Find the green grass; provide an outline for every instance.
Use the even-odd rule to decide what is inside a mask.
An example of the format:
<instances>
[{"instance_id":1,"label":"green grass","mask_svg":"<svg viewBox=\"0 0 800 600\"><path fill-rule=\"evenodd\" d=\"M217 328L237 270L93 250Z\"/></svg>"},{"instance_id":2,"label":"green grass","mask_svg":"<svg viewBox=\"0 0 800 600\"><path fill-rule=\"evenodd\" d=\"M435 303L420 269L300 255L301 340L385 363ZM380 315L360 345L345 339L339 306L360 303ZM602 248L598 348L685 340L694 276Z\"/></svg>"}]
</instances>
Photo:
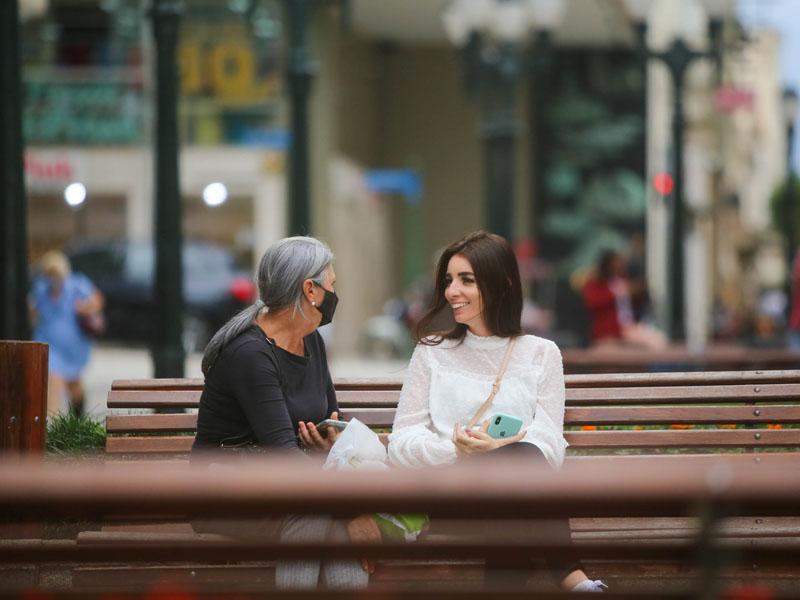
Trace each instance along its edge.
<instances>
[{"instance_id":1,"label":"green grass","mask_svg":"<svg viewBox=\"0 0 800 600\"><path fill-rule=\"evenodd\" d=\"M46 449L49 454L62 455L73 455L98 452L104 450L106 433L104 426L90 417L70 412L66 414L61 414L50 418L47 425L46 440Z\"/></svg>"}]
</instances>

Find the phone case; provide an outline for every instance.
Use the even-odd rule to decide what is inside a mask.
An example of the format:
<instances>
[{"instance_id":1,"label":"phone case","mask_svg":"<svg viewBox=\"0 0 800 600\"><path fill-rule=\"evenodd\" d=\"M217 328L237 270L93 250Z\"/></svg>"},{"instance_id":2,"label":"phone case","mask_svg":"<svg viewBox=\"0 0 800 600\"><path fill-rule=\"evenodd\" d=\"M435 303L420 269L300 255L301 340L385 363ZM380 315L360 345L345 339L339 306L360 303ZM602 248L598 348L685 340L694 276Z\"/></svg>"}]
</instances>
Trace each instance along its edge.
<instances>
[{"instance_id":1,"label":"phone case","mask_svg":"<svg viewBox=\"0 0 800 600\"><path fill-rule=\"evenodd\" d=\"M339 420L325 419L319 423L315 424L318 429L323 429L327 427L332 427L340 431L345 429L347 425L347 422Z\"/></svg>"},{"instance_id":2,"label":"phone case","mask_svg":"<svg viewBox=\"0 0 800 600\"><path fill-rule=\"evenodd\" d=\"M498 413L491 417L487 433L494 438L500 439L514 436L519 432L522 426L522 421L518 418L508 414Z\"/></svg>"}]
</instances>

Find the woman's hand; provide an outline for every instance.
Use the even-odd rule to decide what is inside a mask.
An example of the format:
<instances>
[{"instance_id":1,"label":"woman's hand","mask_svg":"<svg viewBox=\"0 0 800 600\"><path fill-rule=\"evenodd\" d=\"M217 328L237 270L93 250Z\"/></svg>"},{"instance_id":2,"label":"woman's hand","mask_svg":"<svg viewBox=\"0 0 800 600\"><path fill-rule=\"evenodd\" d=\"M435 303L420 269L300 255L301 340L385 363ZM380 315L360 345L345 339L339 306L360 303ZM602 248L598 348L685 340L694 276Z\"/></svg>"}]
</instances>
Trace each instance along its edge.
<instances>
[{"instance_id":1,"label":"woman's hand","mask_svg":"<svg viewBox=\"0 0 800 600\"><path fill-rule=\"evenodd\" d=\"M338 437L339 433L334 427L326 427L324 433L317 429L316 425L312 422L304 422L300 421L298 427L300 441L302 447L311 451L328 452ZM335 411L331 413L330 419L334 420L338 420L338 412Z\"/></svg>"},{"instance_id":2,"label":"woman's hand","mask_svg":"<svg viewBox=\"0 0 800 600\"><path fill-rule=\"evenodd\" d=\"M486 420L478 430L466 430L457 423L454 428L453 439L455 446L457 455L460 457L468 455L484 453L506 445L512 444L521 441L526 434L526 430L522 430L516 435L508 438L498 439L492 438L487 432L489 425L489 420Z\"/></svg>"},{"instance_id":3,"label":"woman's hand","mask_svg":"<svg viewBox=\"0 0 800 600\"><path fill-rule=\"evenodd\" d=\"M382 541L382 534L377 524L371 515L366 514L356 517L347 524L347 530L350 541L354 543L377 544ZM362 568L368 573L373 573L375 569L375 561L368 559L361 559Z\"/></svg>"},{"instance_id":4,"label":"woman's hand","mask_svg":"<svg viewBox=\"0 0 800 600\"><path fill-rule=\"evenodd\" d=\"M81 316L88 316L99 313L104 308L104 298L99 292L95 291L90 294L90 296L83 300L76 300L73 307L76 313Z\"/></svg>"}]
</instances>

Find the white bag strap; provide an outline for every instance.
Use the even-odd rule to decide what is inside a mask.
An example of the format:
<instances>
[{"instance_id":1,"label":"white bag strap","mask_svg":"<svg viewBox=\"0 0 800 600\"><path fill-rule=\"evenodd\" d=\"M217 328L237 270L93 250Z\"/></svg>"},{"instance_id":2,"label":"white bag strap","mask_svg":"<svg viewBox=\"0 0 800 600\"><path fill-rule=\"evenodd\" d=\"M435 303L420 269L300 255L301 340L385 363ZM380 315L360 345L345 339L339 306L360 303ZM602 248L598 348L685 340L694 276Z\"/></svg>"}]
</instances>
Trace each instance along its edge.
<instances>
[{"instance_id":1,"label":"white bag strap","mask_svg":"<svg viewBox=\"0 0 800 600\"><path fill-rule=\"evenodd\" d=\"M477 411L467 425L467 429L471 429L480 420L491 405L500 387L501 381L506 371L516 339L511 337L499 371L494 381L490 394L486 400Z\"/></svg>"}]
</instances>

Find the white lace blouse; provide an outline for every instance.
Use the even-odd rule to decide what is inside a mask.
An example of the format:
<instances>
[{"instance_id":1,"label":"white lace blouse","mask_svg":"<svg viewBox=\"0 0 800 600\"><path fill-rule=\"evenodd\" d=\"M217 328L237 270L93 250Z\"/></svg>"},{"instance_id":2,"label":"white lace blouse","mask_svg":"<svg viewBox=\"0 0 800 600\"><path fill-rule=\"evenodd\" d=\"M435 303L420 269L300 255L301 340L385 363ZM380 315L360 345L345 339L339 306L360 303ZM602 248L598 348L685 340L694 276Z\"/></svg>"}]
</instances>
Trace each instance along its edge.
<instances>
[{"instance_id":1,"label":"white lace blouse","mask_svg":"<svg viewBox=\"0 0 800 600\"><path fill-rule=\"evenodd\" d=\"M465 426L488 396L505 354L509 338L477 336L468 331L462 343L446 339L437 346L418 345L413 354L404 381L389 443L389 459L395 465L412 468L453 463L457 458L452 436L455 423ZM567 443L563 436L565 389L561 354L554 342L530 335L518 337L498 393L486 414L486 419L499 411L520 418L527 433L522 441L538 446L552 467L562 466Z\"/></svg>"}]
</instances>

